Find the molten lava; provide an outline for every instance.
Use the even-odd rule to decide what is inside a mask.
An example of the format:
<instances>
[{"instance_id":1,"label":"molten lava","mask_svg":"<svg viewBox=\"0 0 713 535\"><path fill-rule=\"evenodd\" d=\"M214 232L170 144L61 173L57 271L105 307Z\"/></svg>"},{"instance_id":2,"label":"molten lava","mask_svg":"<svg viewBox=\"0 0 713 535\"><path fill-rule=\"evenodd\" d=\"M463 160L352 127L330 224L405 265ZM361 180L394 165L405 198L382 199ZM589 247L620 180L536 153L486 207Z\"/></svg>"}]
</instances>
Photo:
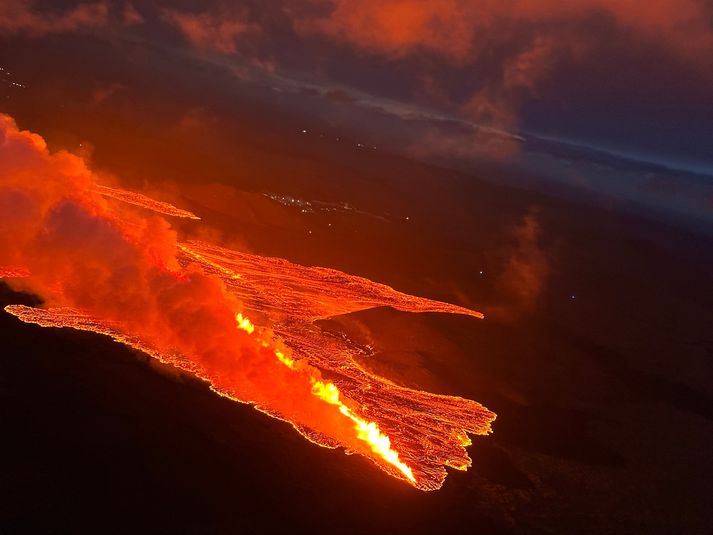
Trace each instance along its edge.
<instances>
[{"instance_id":1,"label":"molten lava","mask_svg":"<svg viewBox=\"0 0 713 535\"><path fill-rule=\"evenodd\" d=\"M121 201L130 204L151 210L155 212L174 217L193 219L200 220L200 217L188 211L176 207L168 203L156 200L138 193L102 185L96 185L94 189L98 193L105 197Z\"/></svg>"},{"instance_id":2,"label":"molten lava","mask_svg":"<svg viewBox=\"0 0 713 535\"><path fill-rule=\"evenodd\" d=\"M356 416L350 408L340 400L341 395L337 386L330 382L324 382L311 375L309 379L312 386L312 394L329 404L337 407L340 413L354 422L358 438L368 444L373 452L402 472L410 482L416 483L412 470L399 459L399 454L391 448L390 439L380 431L378 425L374 422L368 422ZM278 350L274 350L276 358L290 369L296 372L310 370L307 366L300 367L291 359ZM239 327L249 334L254 334L255 327L249 319L238 313L236 319ZM269 342L260 341L265 347L269 347Z\"/></svg>"},{"instance_id":3,"label":"molten lava","mask_svg":"<svg viewBox=\"0 0 713 535\"><path fill-rule=\"evenodd\" d=\"M29 272L24 268L18 267L0 266L0 279L7 278L23 278L28 276Z\"/></svg>"},{"instance_id":4,"label":"molten lava","mask_svg":"<svg viewBox=\"0 0 713 535\"><path fill-rule=\"evenodd\" d=\"M453 313L482 318L479 313L453 305L401 293L385 285L327 268L301 266L282 259L258 256L199 241L176 242L175 232L157 215L145 215L134 208L120 209L110 203L121 201L165 215L198 218L188 212L138 194L97 185L96 178L80 157L64 152L50 153L39 136L18 130L9 117L0 115L0 205L14 208L0 212L0 267L0 274L15 287L42 296L46 307L7 306L5 310L26 322L51 327L68 327L102 334L207 381L214 391L287 422L315 444L365 456L386 472L422 490L439 489L445 480L447 466L465 471L472 463L465 449L470 443L469 434L488 434L495 415L474 401L404 388L364 370L358 363L365 351L347 339L319 329L315 320L385 305L404 311Z\"/></svg>"}]
</instances>

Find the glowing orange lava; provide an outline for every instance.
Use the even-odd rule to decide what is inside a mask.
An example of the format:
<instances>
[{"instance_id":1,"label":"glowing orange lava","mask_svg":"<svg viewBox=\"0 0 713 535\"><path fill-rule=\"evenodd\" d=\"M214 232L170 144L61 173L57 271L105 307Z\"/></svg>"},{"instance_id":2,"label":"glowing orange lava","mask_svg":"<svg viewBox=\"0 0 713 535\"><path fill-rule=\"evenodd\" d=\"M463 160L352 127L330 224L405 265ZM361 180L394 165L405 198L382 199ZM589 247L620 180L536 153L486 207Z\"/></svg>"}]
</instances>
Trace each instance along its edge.
<instances>
[{"instance_id":1,"label":"glowing orange lava","mask_svg":"<svg viewBox=\"0 0 713 535\"><path fill-rule=\"evenodd\" d=\"M13 287L39 295L46 303L42 309L13 304L4 309L23 321L49 327L66 327L103 334L206 381L215 392L289 423L313 443L362 455L389 474L425 491L441 488L450 467L465 471L472 463L465 448L470 444L469 434L487 434L496 415L475 401L405 388L366 371L358 363L367 353L347 338L321 329L315 321L382 305L409 312L435 312L483 317L480 313L446 303L405 294L390 287L332 269L301 266L282 259L259 256L198 241L176 242L176 234L162 218L112 208L107 201L124 201L162 214L197 219L193 214L134 193L96 185L96 178L80 157L64 152L50 153L40 136L18 130L11 118L0 115L0 205L20 207L12 213L0 212L0 267L0 275Z\"/></svg>"},{"instance_id":2,"label":"glowing orange lava","mask_svg":"<svg viewBox=\"0 0 713 535\"><path fill-rule=\"evenodd\" d=\"M337 407L340 413L354 422L358 438L368 444L373 452L389 463L396 467L410 482L416 483L412 470L399 459L399 454L391 448L390 439L380 431L377 423L366 421L359 417L345 404L341 400L341 395L337 386L330 382L325 382L311 376L309 378L312 385L312 394L329 404ZM290 369L296 372L309 369L305 367L299 368L294 360L286 356L280 350L274 350L276 358ZM236 319L238 326L249 334L254 334L255 327L249 319L238 312ZM260 340L265 347L269 347L269 342Z\"/></svg>"},{"instance_id":3,"label":"glowing orange lava","mask_svg":"<svg viewBox=\"0 0 713 535\"><path fill-rule=\"evenodd\" d=\"M166 202L158 201L144 195L134 192L102 185L96 185L94 190L102 196L151 210L155 212L174 217L193 219L200 220L200 217L188 211L176 207Z\"/></svg>"},{"instance_id":4,"label":"glowing orange lava","mask_svg":"<svg viewBox=\"0 0 713 535\"><path fill-rule=\"evenodd\" d=\"M204 242L191 241L177 246L185 254L178 257L180 264L187 266L192 262L199 262L205 271L221 278L228 289L241 300L246 313L262 319L290 352L290 358L277 354L287 366L308 365L330 375L330 389L347 399L360 409L360 417L366 422L372 421L402 464L413 471L416 487L426 490L440 489L446 475L444 466L464 470L472 465L465 449L471 442L466 433L487 434L495 415L476 402L456 397L436 395L401 387L365 371L358 363L358 357L365 357L363 350L346 339L326 332L313 324L316 320L385 305L406 312L436 312L461 314L481 318L482 314L459 306L401 293L391 287L329 268L300 266L283 259L263 257L227 249ZM253 330L254 326L242 313L237 319ZM308 432L310 440L322 443L322 438Z\"/></svg>"},{"instance_id":5,"label":"glowing orange lava","mask_svg":"<svg viewBox=\"0 0 713 535\"><path fill-rule=\"evenodd\" d=\"M411 312L451 312L483 317L478 313L457 306L404 294L387 286L331 269L296 265L285 260L232 251L202 242L179 244L179 263L186 269L198 262L205 271L221 278L229 291L240 299L246 312L261 317L269 330L257 326L241 311L234 316L238 329L253 337L258 345L271 353L276 360L309 384L311 395L336 409L336 413L350 422L354 437L368 446L368 450L360 450L282 413L257 402L256 407L273 416L288 421L309 440L326 447L342 446L369 457L390 474L408 481L421 490L439 489L446 476L445 466L465 471L472 463L464 448L471 444L467 434L488 434L495 415L476 402L456 397L432 394L401 387L368 372L358 365L356 357L365 356L363 350L348 340L323 331L312 323L318 319L379 306L388 306ZM46 326L65 327L98 332L210 381L215 392L239 401L251 401L217 383L211 373L179 353L161 350L140 337L129 335L120 322L108 322L71 309L38 309L15 305L5 309L24 321Z\"/></svg>"},{"instance_id":6,"label":"glowing orange lava","mask_svg":"<svg viewBox=\"0 0 713 535\"><path fill-rule=\"evenodd\" d=\"M7 278L23 278L28 276L29 272L24 268L20 267L0 266L0 279Z\"/></svg>"}]
</instances>

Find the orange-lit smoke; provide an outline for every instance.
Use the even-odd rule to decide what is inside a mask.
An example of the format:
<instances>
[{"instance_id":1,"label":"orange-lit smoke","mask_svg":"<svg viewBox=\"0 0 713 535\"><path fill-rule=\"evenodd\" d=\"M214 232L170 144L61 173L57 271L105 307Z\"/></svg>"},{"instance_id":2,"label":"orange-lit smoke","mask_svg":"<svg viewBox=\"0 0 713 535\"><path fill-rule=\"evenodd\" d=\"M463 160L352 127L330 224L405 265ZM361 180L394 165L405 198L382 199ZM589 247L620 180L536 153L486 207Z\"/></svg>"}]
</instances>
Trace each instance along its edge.
<instances>
[{"instance_id":1,"label":"orange-lit smoke","mask_svg":"<svg viewBox=\"0 0 713 535\"><path fill-rule=\"evenodd\" d=\"M204 242L177 243L176 234L162 217L141 212L145 208L165 214L189 217L193 214L130 192L98 186L96 177L79 156L62 151L51 154L40 136L18 129L11 118L0 114L0 267L0 275L12 277L11 286L38 294L46 304L40 309L12 305L6 309L25 321L102 333L209 382L214 392L251 405L290 424L315 443L364 455L385 471L424 490L438 489L446 478L445 465L465 470L471 463L464 447L470 443L467 433L486 434L495 415L474 401L405 389L364 371L356 363L354 346L325 333L312 323L315 319L382 305L415 312L433 311L481 316L467 309L403 294L383 285L325 268L307 268L279 259L232 251Z\"/></svg>"}]
</instances>

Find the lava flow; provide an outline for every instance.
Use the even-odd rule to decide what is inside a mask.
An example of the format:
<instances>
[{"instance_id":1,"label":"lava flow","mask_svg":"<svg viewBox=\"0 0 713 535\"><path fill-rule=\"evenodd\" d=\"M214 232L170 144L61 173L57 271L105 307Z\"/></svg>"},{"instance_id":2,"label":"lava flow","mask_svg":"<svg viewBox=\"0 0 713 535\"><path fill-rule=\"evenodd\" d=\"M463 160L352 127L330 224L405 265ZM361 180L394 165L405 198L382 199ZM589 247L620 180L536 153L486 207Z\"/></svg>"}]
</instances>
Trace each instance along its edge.
<instances>
[{"instance_id":1,"label":"lava flow","mask_svg":"<svg viewBox=\"0 0 713 535\"><path fill-rule=\"evenodd\" d=\"M373 452L389 463L396 467L411 483L416 483L412 470L399 459L399 454L391 448L390 439L381 433L378 426L375 422L368 422L355 415L348 405L341 401L341 395L337 386L330 382L325 382L311 375L309 379L312 386L312 394L329 404L337 407L340 413L354 422L358 438L368 444ZM299 366L295 360L288 357L280 350L274 350L276 358L291 370L298 372L311 369L306 366ZM251 334L255 333L255 327L249 319L238 312L236 318L239 328ZM269 342L261 340L262 346L269 347Z\"/></svg>"},{"instance_id":2,"label":"lava flow","mask_svg":"<svg viewBox=\"0 0 713 535\"><path fill-rule=\"evenodd\" d=\"M176 233L157 213L197 219L192 213L135 193L96 185L96 177L80 157L66 152L50 153L40 135L18 130L10 117L0 114L0 267L0 274L14 288L35 293L45 301L41 309L12 304L4 309L26 322L51 327L68 327L102 334L207 381L215 392L285 421L315 444L365 456L386 472L422 490L435 490L445 482L446 466L464 470L472 464L465 447L471 443L468 434L488 434L495 415L475 401L407 389L368 372L357 364L364 351L347 339L319 329L315 320L379 306L388 306L408 312L441 312L483 317L478 313L458 306L404 294L382 284L327 268L299 266L288 261L229 250L207 242L176 240Z\"/></svg>"},{"instance_id":3,"label":"lava flow","mask_svg":"<svg viewBox=\"0 0 713 535\"><path fill-rule=\"evenodd\" d=\"M200 220L200 217L188 211L176 207L168 203L156 200L138 193L96 184L95 191L105 197L115 199L130 204L148 209L155 212L174 217L193 219Z\"/></svg>"}]
</instances>

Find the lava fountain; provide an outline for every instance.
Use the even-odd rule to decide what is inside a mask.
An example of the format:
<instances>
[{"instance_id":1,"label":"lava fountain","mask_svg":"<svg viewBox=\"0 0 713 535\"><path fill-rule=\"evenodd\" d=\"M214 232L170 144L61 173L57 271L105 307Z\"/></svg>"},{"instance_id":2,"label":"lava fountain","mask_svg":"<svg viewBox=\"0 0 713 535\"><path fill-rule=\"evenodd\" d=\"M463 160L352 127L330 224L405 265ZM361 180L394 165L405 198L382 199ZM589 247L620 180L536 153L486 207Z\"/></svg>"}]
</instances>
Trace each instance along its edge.
<instances>
[{"instance_id":1,"label":"lava fountain","mask_svg":"<svg viewBox=\"0 0 713 535\"><path fill-rule=\"evenodd\" d=\"M12 305L4 309L26 322L49 327L66 327L103 334L208 382L214 392L286 421L314 444L363 455L387 473L425 491L441 488L450 467L465 471L472 463L465 449L470 443L469 434L487 434L496 415L475 401L405 388L365 371L357 362L363 350L345 339L321 330L314 321L383 305L409 312L436 312L483 317L479 313L458 306L401 293L388 286L328 268L300 266L285 260L229 250L212 243L190 240L180 242L164 216L198 219L195 214L136 193L102 185L83 159L66 151L50 152L39 135L19 130L11 118L0 114L0 274L13 288L33 292L45 301L41 308Z\"/></svg>"}]
</instances>

